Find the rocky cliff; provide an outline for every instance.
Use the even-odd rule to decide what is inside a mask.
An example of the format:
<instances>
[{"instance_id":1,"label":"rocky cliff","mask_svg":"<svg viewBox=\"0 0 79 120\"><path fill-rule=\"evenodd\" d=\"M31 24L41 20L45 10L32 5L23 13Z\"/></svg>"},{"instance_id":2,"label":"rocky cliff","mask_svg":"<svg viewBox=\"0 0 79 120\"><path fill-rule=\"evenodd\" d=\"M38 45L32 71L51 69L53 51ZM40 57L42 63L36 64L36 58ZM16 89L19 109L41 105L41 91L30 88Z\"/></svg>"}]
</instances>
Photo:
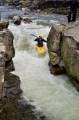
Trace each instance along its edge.
<instances>
[{"instance_id":1,"label":"rocky cliff","mask_svg":"<svg viewBox=\"0 0 79 120\"><path fill-rule=\"evenodd\" d=\"M51 6L52 7L58 5L56 6L61 6L61 4L65 5L65 4L70 2L70 0L6 0L7 3L12 5L16 5L29 6L36 8L42 8L47 6L50 7Z\"/></svg>"},{"instance_id":2,"label":"rocky cliff","mask_svg":"<svg viewBox=\"0 0 79 120\"><path fill-rule=\"evenodd\" d=\"M15 53L14 47L13 44L13 38L14 40L13 34L9 31L8 27L9 23L7 22L1 22L0 20L0 99L3 95L3 86L5 75L6 72L10 72L14 70L14 67L12 59L14 57Z\"/></svg>"},{"instance_id":3,"label":"rocky cliff","mask_svg":"<svg viewBox=\"0 0 79 120\"><path fill-rule=\"evenodd\" d=\"M72 81L77 87L79 90L79 23L75 23L71 24L68 28L69 29L66 29L63 33L62 40L63 38L61 49L61 56L63 60L65 67L66 70L70 77L71 77Z\"/></svg>"},{"instance_id":4,"label":"rocky cliff","mask_svg":"<svg viewBox=\"0 0 79 120\"><path fill-rule=\"evenodd\" d=\"M50 60L49 64L51 72L54 74L62 73L64 69L62 71L61 69L62 67L65 68L66 71L72 80L72 81L77 87L79 90L79 23L70 23L72 24L64 25L53 25L48 36L48 44L47 42L49 55Z\"/></svg>"},{"instance_id":5,"label":"rocky cliff","mask_svg":"<svg viewBox=\"0 0 79 120\"><path fill-rule=\"evenodd\" d=\"M35 106L32 106L29 101L26 101L22 96L22 91L20 87L20 78L17 76L11 73L10 72L14 70L14 67L12 59L15 55L15 52L13 42L14 37L12 33L8 28L9 23L7 22L0 21L0 120L44 120L45 116L44 116L38 112L37 114Z\"/></svg>"}]
</instances>

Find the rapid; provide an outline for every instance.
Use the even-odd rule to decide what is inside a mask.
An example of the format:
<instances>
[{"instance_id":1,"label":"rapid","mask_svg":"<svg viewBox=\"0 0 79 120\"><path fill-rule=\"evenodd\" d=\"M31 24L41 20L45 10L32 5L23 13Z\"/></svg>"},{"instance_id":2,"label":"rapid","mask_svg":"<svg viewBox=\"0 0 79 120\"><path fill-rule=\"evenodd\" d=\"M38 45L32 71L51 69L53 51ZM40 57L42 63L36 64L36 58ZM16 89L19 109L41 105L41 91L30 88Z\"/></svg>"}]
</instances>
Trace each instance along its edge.
<instances>
[{"instance_id":1,"label":"rapid","mask_svg":"<svg viewBox=\"0 0 79 120\"><path fill-rule=\"evenodd\" d=\"M33 21L33 22L29 24L25 24L23 23L19 26L15 26L15 25L11 23L9 26L9 28L12 32L14 35L14 42L16 53L14 60L15 69L16 69L14 73L20 77L21 81L21 87L23 91L23 95L26 99L27 98L33 102L37 107L37 108L41 110L44 115L45 115L47 120L79 120L79 94L69 81L67 76L65 75L55 76L50 74L49 68L48 66L49 58L48 53L43 57L39 57L36 52L35 49L36 42L34 41L35 37L31 35L34 34L38 36L41 35L46 39L50 30L51 26L52 23L57 24L59 24L59 21L61 21L61 16L57 17L59 16L52 15L52 17L50 16L42 15L38 16L32 15L33 16L29 16ZM50 22L50 26L49 24Z\"/></svg>"}]
</instances>

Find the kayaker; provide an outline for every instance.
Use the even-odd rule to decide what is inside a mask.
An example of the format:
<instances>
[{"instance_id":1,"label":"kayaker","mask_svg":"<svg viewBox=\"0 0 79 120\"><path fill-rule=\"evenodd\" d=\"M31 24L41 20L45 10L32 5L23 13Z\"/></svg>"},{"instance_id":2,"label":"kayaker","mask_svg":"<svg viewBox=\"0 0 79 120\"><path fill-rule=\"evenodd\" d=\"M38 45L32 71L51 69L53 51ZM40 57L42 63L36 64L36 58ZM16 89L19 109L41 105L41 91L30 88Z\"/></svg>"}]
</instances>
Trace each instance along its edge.
<instances>
[{"instance_id":1,"label":"kayaker","mask_svg":"<svg viewBox=\"0 0 79 120\"><path fill-rule=\"evenodd\" d=\"M41 37L43 36L41 36L37 37L34 41L37 41L37 46L39 47L43 47L43 42L48 42L46 40Z\"/></svg>"}]
</instances>

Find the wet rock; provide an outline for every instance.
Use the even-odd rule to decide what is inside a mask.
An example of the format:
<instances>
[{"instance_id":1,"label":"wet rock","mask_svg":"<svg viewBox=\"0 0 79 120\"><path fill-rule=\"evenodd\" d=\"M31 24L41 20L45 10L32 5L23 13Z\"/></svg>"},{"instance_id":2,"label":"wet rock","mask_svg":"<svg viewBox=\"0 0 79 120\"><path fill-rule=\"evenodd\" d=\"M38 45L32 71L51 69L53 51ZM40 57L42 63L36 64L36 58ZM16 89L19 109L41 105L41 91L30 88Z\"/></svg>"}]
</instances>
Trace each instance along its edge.
<instances>
[{"instance_id":1,"label":"wet rock","mask_svg":"<svg viewBox=\"0 0 79 120\"><path fill-rule=\"evenodd\" d=\"M34 113L33 109L34 107L32 105L28 104L26 100L25 101L23 97L22 99L22 91L20 87L20 81L19 77L11 73L10 72L12 68L13 70L12 65L12 58L14 57L15 53L13 43L13 38L14 38L12 33L8 30L9 29L2 26L0 32L0 120L44 120L38 115L37 117ZM4 84L2 83L3 81L4 83ZM10 66L10 71L9 69ZM3 97L2 95L3 92Z\"/></svg>"},{"instance_id":2,"label":"wet rock","mask_svg":"<svg viewBox=\"0 0 79 120\"><path fill-rule=\"evenodd\" d=\"M7 21L3 22L5 21L0 21L0 31L2 31L4 29L8 28L9 22Z\"/></svg>"},{"instance_id":3,"label":"wet rock","mask_svg":"<svg viewBox=\"0 0 79 120\"><path fill-rule=\"evenodd\" d=\"M0 100L2 99L3 96L4 70L5 70L5 61L4 61L4 58L3 55L0 53ZM0 51L1 52L1 51Z\"/></svg>"},{"instance_id":4,"label":"wet rock","mask_svg":"<svg viewBox=\"0 0 79 120\"><path fill-rule=\"evenodd\" d=\"M61 48L61 55L65 66L66 70L69 75L69 77L70 75L72 79L74 79L75 83L74 81L74 85L76 83L78 86L79 89L79 50L78 46L79 42L79 32L78 34L79 28L79 23L74 23L72 24L68 24L70 25L66 27L68 28L64 30L66 31L63 32L63 39L62 37L63 40Z\"/></svg>"},{"instance_id":5,"label":"wet rock","mask_svg":"<svg viewBox=\"0 0 79 120\"><path fill-rule=\"evenodd\" d=\"M18 106L17 100L11 99L6 100L8 99L6 99L4 106L3 108L2 106L2 109L0 113L0 119L2 120L6 120L7 117L7 120L37 120L37 119L31 110L31 107L30 109L28 105L28 109L23 109L23 108L21 105L19 110L19 104Z\"/></svg>"},{"instance_id":6,"label":"wet rock","mask_svg":"<svg viewBox=\"0 0 79 120\"><path fill-rule=\"evenodd\" d=\"M71 23L64 26L60 25L53 25L53 27L51 29L49 34L47 43L49 55L50 60L50 64L49 65L51 73L55 74L64 73L65 71L66 69L67 74L69 75L72 82L77 88L78 90L79 88L79 37L78 33L79 29L79 22L75 23ZM65 68L65 70L63 69Z\"/></svg>"},{"instance_id":7,"label":"wet rock","mask_svg":"<svg viewBox=\"0 0 79 120\"><path fill-rule=\"evenodd\" d=\"M14 70L14 66L12 60L12 59L15 55L15 52L13 42L14 37L12 33L8 28L8 23L4 22L2 23L3 25L3 27L1 31L0 32L0 43L3 43L4 47L4 51L2 51L4 56L5 63L5 67L6 71L8 71L9 72Z\"/></svg>"},{"instance_id":8,"label":"wet rock","mask_svg":"<svg viewBox=\"0 0 79 120\"><path fill-rule=\"evenodd\" d=\"M22 11L24 15L27 15L31 12L29 8L28 7L24 7L23 9L22 7Z\"/></svg>"},{"instance_id":9,"label":"wet rock","mask_svg":"<svg viewBox=\"0 0 79 120\"><path fill-rule=\"evenodd\" d=\"M9 15L8 18L8 19L13 20L13 15Z\"/></svg>"},{"instance_id":10,"label":"wet rock","mask_svg":"<svg viewBox=\"0 0 79 120\"><path fill-rule=\"evenodd\" d=\"M23 18L23 22L26 23L31 23L33 21L31 19L24 17Z\"/></svg>"},{"instance_id":11,"label":"wet rock","mask_svg":"<svg viewBox=\"0 0 79 120\"><path fill-rule=\"evenodd\" d=\"M41 117L38 113L38 115L39 116L35 115L34 109L36 108L32 106L29 101L25 100L22 96L22 92L19 93L20 90L21 92L20 85L20 81L19 77L13 74L9 73L7 74L5 74L5 80L4 85L5 91L5 95L1 101L0 102L0 120L6 120L7 117L7 120L44 120L44 116L42 119Z\"/></svg>"},{"instance_id":12,"label":"wet rock","mask_svg":"<svg viewBox=\"0 0 79 120\"><path fill-rule=\"evenodd\" d=\"M17 96L18 98L18 94L19 96L22 92L22 90L20 88L20 81L19 77L10 73L6 73L5 76L4 88L5 90L5 96L9 98L12 98Z\"/></svg>"},{"instance_id":13,"label":"wet rock","mask_svg":"<svg viewBox=\"0 0 79 120\"><path fill-rule=\"evenodd\" d=\"M61 66L61 67L58 65L52 65L49 61L49 65L48 63L49 67L49 69L51 73L51 74L58 75L65 73L66 73L64 66Z\"/></svg>"},{"instance_id":14,"label":"wet rock","mask_svg":"<svg viewBox=\"0 0 79 120\"><path fill-rule=\"evenodd\" d=\"M19 16L14 16L13 19L14 24L16 25L20 25L21 23L21 17Z\"/></svg>"},{"instance_id":15,"label":"wet rock","mask_svg":"<svg viewBox=\"0 0 79 120\"><path fill-rule=\"evenodd\" d=\"M8 72L9 72L14 70L14 66L11 65L13 65L12 58L13 56L14 58L15 51L14 53L13 39L13 35L8 29L8 27L9 23L7 22L1 21L0 24L0 98L4 96L5 93L3 87L5 75L6 70Z\"/></svg>"},{"instance_id":16,"label":"wet rock","mask_svg":"<svg viewBox=\"0 0 79 120\"><path fill-rule=\"evenodd\" d=\"M47 44L49 55L50 61L50 65L49 65L51 73L55 74L59 74L64 73L64 69L63 64L61 66L62 61L61 58L60 47L61 49L61 44L60 44L62 39L61 38L63 29L64 31L65 26L63 25L56 25L58 26L54 25L53 25L49 33L47 40Z\"/></svg>"}]
</instances>

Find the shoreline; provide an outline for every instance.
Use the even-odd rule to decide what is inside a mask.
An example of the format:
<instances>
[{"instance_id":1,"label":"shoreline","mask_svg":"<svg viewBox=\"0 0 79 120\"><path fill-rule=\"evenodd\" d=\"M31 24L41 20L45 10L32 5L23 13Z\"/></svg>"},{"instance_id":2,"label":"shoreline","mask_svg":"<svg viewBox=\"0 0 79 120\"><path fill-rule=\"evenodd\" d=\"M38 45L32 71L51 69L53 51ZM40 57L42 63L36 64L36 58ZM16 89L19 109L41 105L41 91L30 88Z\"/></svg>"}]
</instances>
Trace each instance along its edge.
<instances>
[{"instance_id":1,"label":"shoreline","mask_svg":"<svg viewBox=\"0 0 79 120\"><path fill-rule=\"evenodd\" d=\"M40 113L40 111L37 111L36 106L32 105L29 101L31 100L27 101L23 96L22 98L22 90L20 88L20 81L19 77L11 73L10 73L5 76L4 89L5 94L3 98L2 99L1 101L0 99L0 120L21 120L19 119L24 120L45 120L45 116Z\"/></svg>"}]
</instances>

